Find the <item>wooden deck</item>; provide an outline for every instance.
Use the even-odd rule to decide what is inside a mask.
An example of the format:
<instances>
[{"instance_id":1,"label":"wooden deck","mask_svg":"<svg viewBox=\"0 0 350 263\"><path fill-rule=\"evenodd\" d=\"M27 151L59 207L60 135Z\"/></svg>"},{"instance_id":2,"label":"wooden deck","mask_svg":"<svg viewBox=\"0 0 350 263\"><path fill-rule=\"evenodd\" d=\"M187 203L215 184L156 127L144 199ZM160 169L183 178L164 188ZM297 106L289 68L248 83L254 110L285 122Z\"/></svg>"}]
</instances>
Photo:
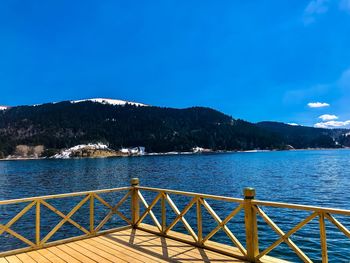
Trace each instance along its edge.
<instances>
[{"instance_id":1,"label":"wooden deck","mask_svg":"<svg viewBox=\"0 0 350 263\"><path fill-rule=\"evenodd\" d=\"M72 242L42 249L0 258L0 263L13 263L22 262L26 263L37 262L43 263L56 262L68 262L76 263L81 262L85 263L100 262L189 262L244 262L244 261L208 250L195 247L191 245L171 239L158 236L141 230L132 229L128 229L122 231Z\"/></svg>"}]
</instances>

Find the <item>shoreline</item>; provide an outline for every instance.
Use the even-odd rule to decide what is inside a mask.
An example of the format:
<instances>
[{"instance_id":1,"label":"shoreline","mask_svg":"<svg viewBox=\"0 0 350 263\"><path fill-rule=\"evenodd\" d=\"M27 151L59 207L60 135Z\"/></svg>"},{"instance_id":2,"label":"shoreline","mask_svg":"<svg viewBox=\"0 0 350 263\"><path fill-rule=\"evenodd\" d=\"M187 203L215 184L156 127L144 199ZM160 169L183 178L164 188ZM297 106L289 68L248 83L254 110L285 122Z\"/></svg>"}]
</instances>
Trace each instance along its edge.
<instances>
[{"instance_id":1,"label":"shoreline","mask_svg":"<svg viewBox=\"0 0 350 263\"><path fill-rule=\"evenodd\" d=\"M35 158L35 157L12 158L6 158L0 159L0 161L19 161L42 160L68 160L91 159L95 159L118 158L138 157L149 156L162 156L185 155L203 155L218 154L241 153L254 153L275 152L306 151L310 151L333 150L349 150L350 147L345 147L343 148L310 148L300 149L280 150L276 149L270 150L251 150L241 151L237 150L227 151L221 151L199 152L176 152L154 153L146 153L142 155L119 156L84 157L59 158L45 157L39 157Z\"/></svg>"}]
</instances>

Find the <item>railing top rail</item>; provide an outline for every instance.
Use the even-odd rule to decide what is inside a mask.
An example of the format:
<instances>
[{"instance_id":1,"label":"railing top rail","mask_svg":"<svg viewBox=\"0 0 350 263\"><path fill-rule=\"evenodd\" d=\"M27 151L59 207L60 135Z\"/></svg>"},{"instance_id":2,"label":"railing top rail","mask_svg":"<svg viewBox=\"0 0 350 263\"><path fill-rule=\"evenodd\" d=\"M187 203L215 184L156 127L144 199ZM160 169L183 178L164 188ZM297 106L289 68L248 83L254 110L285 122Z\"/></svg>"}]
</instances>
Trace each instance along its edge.
<instances>
[{"instance_id":1,"label":"railing top rail","mask_svg":"<svg viewBox=\"0 0 350 263\"><path fill-rule=\"evenodd\" d=\"M39 199L41 200L56 199L60 198L73 197L85 195L93 193L99 194L103 193L116 192L120 191L129 190L132 188L130 187L118 187L120 188L103 189L90 191L86 191L69 193L57 194L53 195L39 196L24 198L5 200L0 200L0 205L5 205L17 203L29 202L34 201Z\"/></svg>"},{"instance_id":2,"label":"railing top rail","mask_svg":"<svg viewBox=\"0 0 350 263\"><path fill-rule=\"evenodd\" d=\"M311 211L327 213L338 214L350 216L350 210L325 207L323 207L306 205L290 203L278 202L265 201L253 199L252 204L263 206L294 209L296 210ZM104 193L115 192L120 191L129 190L133 187L124 187L86 191L69 193L57 194L53 195L39 196L24 198L5 200L0 200L0 205L5 205L17 203L21 203L34 201L39 199L44 200L61 198L81 196L93 193L99 194ZM162 192L166 193L193 197L197 197L210 199L229 202L240 203L244 202L244 198L237 198L215 195L192 192L174 190L170 189L155 188L151 187L136 186L137 189L148 191L157 192Z\"/></svg>"},{"instance_id":3,"label":"railing top rail","mask_svg":"<svg viewBox=\"0 0 350 263\"><path fill-rule=\"evenodd\" d=\"M296 204L292 203L274 202L258 200L253 199L252 204L263 206L286 208L298 210L310 211L319 212L330 213L335 214L350 215L350 210L333 208L313 206L308 205ZM161 192L165 192L165 193L182 195L194 197L199 197L217 200L226 201L230 202L243 203L244 199L238 198L229 197L214 195L206 194L191 192L157 188L147 187L138 186L137 188L141 190Z\"/></svg>"},{"instance_id":4,"label":"railing top rail","mask_svg":"<svg viewBox=\"0 0 350 263\"><path fill-rule=\"evenodd\" d=\"M141 190L159 192L164 192L170 194L183 195L185 196L198 197L210 199L225 201L230 202L243 203L245 199L239 198L228 197L222 196L214 195L198 193L194 192L190 192L182 191L167 189L158 188L146 187L138 186L137 188Z\"/></svg>"},{"instance_id":5,"label":"railing top rail","mask_svg":"<svg viewBox=\"0 0 350 263\"><path fill-rule=\"evenodd\" d=\"M264 201L256 200L252 200L252 204L263 206L275 207L280 208L286 208L298 210L310 211L327 213L338 214L346 215L350 215L350 210L333 208L326 207L322 207L305 205L289 203L277 202Z\"/></svg>"}]
</instances>

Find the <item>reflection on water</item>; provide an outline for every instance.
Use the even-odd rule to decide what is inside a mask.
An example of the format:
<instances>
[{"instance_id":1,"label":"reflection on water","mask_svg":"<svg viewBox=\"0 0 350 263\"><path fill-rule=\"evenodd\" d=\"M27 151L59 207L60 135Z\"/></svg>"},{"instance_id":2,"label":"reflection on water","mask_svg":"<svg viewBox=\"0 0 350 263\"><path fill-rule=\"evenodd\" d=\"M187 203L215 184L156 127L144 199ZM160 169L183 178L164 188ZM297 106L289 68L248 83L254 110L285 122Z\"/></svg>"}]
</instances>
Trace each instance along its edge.
<instances>
[{"instance_id":1,"label":"reflection on water","mask_svg":"<svg viewBox=\"0 0 350 263\"><path fill-rule=\"evenodd\" d=\"M339 208L350 209L350 150L324 150L322 151L300 151L278 152L221 154L170 156L150 156L130 158L92 159L58 160L1 161L0 166L0 199L6 199L89 190L127 186L132 177L140 178L141 185L190 191L237 197L241 197L243 188L248 186L256 188L258 199L335 207ZM310 233L310 242L319 243L319 237L315 234L314 238ZM280 221L285 222L286 213L281 216ZM331 242L330 247L340 247ZM314 253L316 258L317 249L308 253ZM334 255L341 253L335 249Z\"/></svg>"}]
</instances>

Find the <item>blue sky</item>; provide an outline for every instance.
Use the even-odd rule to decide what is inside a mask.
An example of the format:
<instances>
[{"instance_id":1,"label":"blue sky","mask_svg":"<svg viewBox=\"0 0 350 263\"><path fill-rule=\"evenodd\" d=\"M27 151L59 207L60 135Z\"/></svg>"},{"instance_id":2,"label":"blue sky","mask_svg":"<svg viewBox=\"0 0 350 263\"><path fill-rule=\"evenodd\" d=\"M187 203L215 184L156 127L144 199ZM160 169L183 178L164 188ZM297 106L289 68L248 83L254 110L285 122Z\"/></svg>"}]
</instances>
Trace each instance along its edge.
<instances>
[{"instance_id":1,"label":"blue sky","mask_svg":"<svg viewBox=\"0 0 350 263\"><path fill-rule=\"evenodd\" d=\"M45 102L98 97L115 98L137 101L159 106L184 107L197 105L213 107L234 117L252 121L271 120L328 127L339 127L350 124L350 22L350 0L316 0L234 1L230 0L214 1L203 0L181 1L86 1L29 1L5 0L0 2L0 105L36 104Z\"/></svg>"}]
</instances>

